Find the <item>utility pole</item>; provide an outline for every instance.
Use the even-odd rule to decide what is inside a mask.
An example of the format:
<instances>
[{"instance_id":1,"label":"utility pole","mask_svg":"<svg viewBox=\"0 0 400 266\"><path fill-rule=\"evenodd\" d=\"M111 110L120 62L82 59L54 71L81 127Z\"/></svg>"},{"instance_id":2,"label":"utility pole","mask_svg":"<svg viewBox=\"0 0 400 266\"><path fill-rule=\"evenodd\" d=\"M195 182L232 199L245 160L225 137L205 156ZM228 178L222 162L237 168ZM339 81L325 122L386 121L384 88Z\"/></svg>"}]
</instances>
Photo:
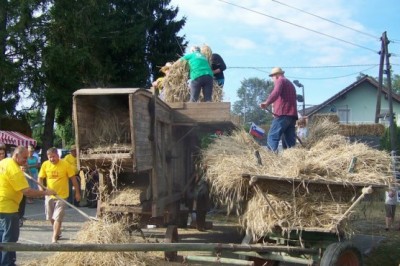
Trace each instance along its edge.
<instances>
[{"instance_id":1,"label":"utility pole","mask_svg":"<svg viewBox=\"0 0 400 266\"><path fill-rule=\"evenodd\" d=\"M388 45L390 41L388 40L386 31L382 34L381 41L380 61L379 70L379 85L377 95L377 103L376 108L375 123L378 123L380 118L384 117L381 113L381 96L383 85L383 75L386 74L387 76L388 103L389 109L389 127L391 146L392 152L396 152L396 146L394 118L393 107L392 91L391 76L391 68L389 59L391 55L388 51ZM384 66L386 68L384 71Z\"/></svg>"},{"instance_id":2,"label":"utility pole","mask_svg":"<svg viewBox=\"0 0 400 266\"><path fill-rule=\"evenodd\" d=\"M390 42L387 37L386 31L382 34L381 41L380 61L379 70L379 84L377 96L376 114L375 119L375 123L379 123L379 118L382 118L382 114L380 114L381 108L381 95L383 84L383 74L387 74L387 82L389 114L389 128L391 148L392 168L394 177L397 179L397 157L396 155L397 151L394 119L393 106L391 74L391 68L389 59L391 55L388 50L388 45ZM386 70L383 70L384 66L384 63L386 63Z\"/></svg>"},{"instance_id":3,"label":"utility pole","mask_svg":"<svg viewBox=\"0 0 400 266\"><path fill-rule=\"evenodd\" d=\"M386 33L385 31L382 35L381 40L381 48L380 53L379 51L380 57L379 72L378 81L379 85L377 93L376 111L375 118L375 123L379 123L379 120L381 116L380 114L381 108L381 98L383 83L383 72L384 62L385 58L386 48L383 41L386 35Z\"/></svg>"},{"instance_id":4,"label":"utility pole","mask_svg":"<svg viewBox=\"0 0 400 266\"><path fill-rule=\"evenodd\" d=\"M396 141L394 120L393 105L392 91L391 76L391 68L389 60L391 54L389 54L388 49L389 40L387 38L386 32L384 32L384 41L383 41L385 45L386 67L386 71L388 87L388 98L390 122L390 136L392 152L396 153Z\"/></svg>"}]
</instances>

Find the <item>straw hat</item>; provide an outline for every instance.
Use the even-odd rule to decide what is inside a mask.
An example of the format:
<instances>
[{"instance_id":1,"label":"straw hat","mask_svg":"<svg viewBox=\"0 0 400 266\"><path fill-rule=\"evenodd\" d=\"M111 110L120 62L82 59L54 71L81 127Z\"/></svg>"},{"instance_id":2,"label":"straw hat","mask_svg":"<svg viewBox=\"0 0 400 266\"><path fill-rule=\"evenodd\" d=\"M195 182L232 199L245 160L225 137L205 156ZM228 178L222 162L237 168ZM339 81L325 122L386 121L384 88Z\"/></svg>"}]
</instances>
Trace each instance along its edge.
<instances>
[{"instance_id":1,"label":"straw hat","mask_svg":"<svg viewBox=\"0 0 400 266\"><path fill-rule=\"evenodd\" d=\"M160 71L164 73L166 73L166 71L167 71L172 67L172 63L171 62L167 62L163 67L161 67Z\"/></svg>"},{"instance_id":2,"label":"straw hat","mask_svg":"<svg viewBox=\"0 0 400 266\"><path fill-rule=\"evenodd\" d=\"M284 74L285 72L279 67L275 67L270 71L272 72L268 75L271 77L278 74Z\"/></svg>"}]
</instances>

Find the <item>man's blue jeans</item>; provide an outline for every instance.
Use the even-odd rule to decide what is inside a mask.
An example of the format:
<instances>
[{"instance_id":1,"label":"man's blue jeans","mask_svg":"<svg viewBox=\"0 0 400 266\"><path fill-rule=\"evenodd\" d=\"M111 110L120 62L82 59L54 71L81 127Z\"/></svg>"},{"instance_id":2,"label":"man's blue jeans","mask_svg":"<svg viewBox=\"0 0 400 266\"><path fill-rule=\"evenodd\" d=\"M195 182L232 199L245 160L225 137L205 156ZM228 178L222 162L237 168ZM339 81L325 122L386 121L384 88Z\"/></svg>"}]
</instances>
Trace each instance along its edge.
<instances>
[{"instance_id":1,"label":"man's blue jeans","mask_svg":"<svg viewBox=\"0 0 400 266\"><path fill-rule=\"evenodd\" d=\"M14 242L14 243L18 241L20 232L19 225L19 213L0 213L0 235L2 243ZM16 251L2 251L0 257L0 266L11 266L15 265L16 257Z\"/></svg>"},{"instance_id":2,"label":"man's blue jeans","mask_svg":"<svg viewBox=\"0 0 400 266\"><path fill-rule=\"evenodd\" d=\"M282 143L284 148L289 148L295 146L296 142L296 135L295 126L297 118L292 116L280 116L273 119L271 126L268 133L267 144L269 149L275 152L278 148L279 142L282 137Z\"/></svg>"}]
</instances>

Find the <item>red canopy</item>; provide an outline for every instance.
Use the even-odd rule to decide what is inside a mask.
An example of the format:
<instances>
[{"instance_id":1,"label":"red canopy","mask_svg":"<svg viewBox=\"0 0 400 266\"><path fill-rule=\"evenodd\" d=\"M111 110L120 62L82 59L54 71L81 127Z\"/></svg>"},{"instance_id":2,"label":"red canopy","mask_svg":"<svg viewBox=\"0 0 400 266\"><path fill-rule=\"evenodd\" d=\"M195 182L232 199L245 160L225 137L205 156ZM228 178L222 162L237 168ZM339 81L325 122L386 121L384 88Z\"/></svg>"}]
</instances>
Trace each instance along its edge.
<instances>
[{"instance_id":1,"label":"red canopy","mask_svg":"<svg viewBox=\"0 0 400 266\"><path fill-rule=\"evenodd\" d=\"M35 147L37 143L37 141L21 133L14 131L0 131L0 143L8 144L18 146L23 146L27 147L27 146L31 145Z\"/></svg>"}]
</instances>

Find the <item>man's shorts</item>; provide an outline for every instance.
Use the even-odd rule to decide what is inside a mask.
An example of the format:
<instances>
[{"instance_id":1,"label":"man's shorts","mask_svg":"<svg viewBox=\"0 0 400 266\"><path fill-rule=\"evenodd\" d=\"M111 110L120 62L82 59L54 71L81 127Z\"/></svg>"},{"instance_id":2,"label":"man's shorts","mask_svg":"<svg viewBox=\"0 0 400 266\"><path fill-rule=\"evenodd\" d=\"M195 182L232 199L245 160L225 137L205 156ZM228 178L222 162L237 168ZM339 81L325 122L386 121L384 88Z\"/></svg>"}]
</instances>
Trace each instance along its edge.
<instances>
[{"instance_id":1,"label":"man's shorts","mask_svg":"<svg viewBox=\"0 0 400 266\"><path fill-rule=\"evenodd\" d=\"M45 206L46 220L50 220L53 219L53 220L58 222L62 222L65 215L65 213L66 203L58 199L51 198L50 196L46 196L45 202Z\"/></svg>"}]
</instances>

